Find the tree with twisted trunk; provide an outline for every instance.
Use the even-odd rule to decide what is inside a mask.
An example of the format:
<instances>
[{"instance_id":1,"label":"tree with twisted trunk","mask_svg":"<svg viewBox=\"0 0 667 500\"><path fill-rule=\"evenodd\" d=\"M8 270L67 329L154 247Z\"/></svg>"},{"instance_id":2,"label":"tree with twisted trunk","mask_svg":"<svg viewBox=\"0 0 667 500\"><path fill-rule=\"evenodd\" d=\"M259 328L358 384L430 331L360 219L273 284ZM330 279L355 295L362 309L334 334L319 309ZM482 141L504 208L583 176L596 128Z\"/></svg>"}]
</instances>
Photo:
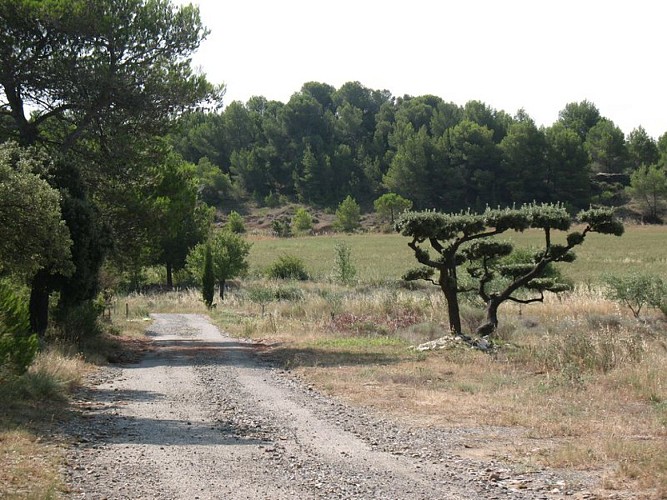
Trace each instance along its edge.
<instances>
[{"instance_id":1,"label":"tree with twisted trunk","mask_svg":"<svg viewBox=\"0 0 667 500\"><path fill-rule=\"evenodd\" d=\"M568 285L547 273L553 262L572 262L575 256L572 250L583 243L589 232L618 235L623 235L623 225L614 219L612 210L605 209L592 209L580 212L576 218L571 216L561 204L528 204L520 208L488 209L482 214L469 213L447 214L430 211L405 213L397 221L396 228L404 236L411 238L408 243L421 267L408 271L403 278L407 280L424 279L440 287L446 299L451 333L462 334L459 304L459 293L476 292L486 305L486 320L476 329L479 335L492 335L498 327L498 309L503 302L512 301L524 304L543 301L545 292L558 293L568 289ZM505 259L517 251L511 243L498 241L495 237L508 231L523 231L528 229L540 230L543 234L543 246L531 258L509 264ZM569 231L574 222L582 224L584 228L567 233L564 243L553 242L554 231ZM460 279L458 271L464 266L470 278L467 283ZM422 247L427 243L431 250Z\"/></svg>"}]
</instances>

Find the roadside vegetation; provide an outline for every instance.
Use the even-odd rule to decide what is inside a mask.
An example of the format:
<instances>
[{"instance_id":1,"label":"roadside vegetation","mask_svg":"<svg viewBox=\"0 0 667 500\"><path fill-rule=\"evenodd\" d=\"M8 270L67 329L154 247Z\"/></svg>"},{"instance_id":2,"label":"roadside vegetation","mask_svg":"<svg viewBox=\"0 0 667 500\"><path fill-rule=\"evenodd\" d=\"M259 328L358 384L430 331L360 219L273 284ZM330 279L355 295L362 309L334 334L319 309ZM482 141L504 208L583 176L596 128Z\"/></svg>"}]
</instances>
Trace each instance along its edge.
<instances>
[{"instance_id":1,"label":"roadside vegetation","mask_svg":"<svg viewBox=\"0 0 667 500\"><path fill-rule=\"evenodd\" d=\"M529 467L544 466L590 470L600 474L602 488L637 491L642 496L659 498L667 493L667 316L657 306L645 305L638 319L622 300L616 300L607 283L578 259L562 268L575 285L569 293L546 296L543 304L509 304L502 310L496 351L482 352L449 336L446 301L437 287L404 282L397 278L402 269L393 262L409 262L409 256L401 251L406 239L387 235L286 239L255 238L250 255L250 275L209 313L216 323L232 335L254 339L267 345L262 355L326 392L355 404L368 405L417 425L461 426L478 430L463 454L508 459ZM627 259L645 264L640 268L657 281L667 279L667 269L655 249L665 229L630 226L625 235L610 246L604 237L592 238L577 254L585 263L604 258L606 275L631 277ZM196 290L186 290L158 295L131 295L124 299L138 317L153 311L205 312L205 308ZM291 244L298 245L311 280L281 280L262 277L277 245L289 252ZM484 317L483 308L472 298L462 300L461 314L464 332L472 332ZM335 245L343 242L349 247L349 263L358 273L354 282L339 280L340 257ZM514 236L518 246L531 246L534 236L531 232ZM416 347L443 337L443 347L422 351ZM371 266L361 262L381 254Z\"/></svg>"}]
</instances>

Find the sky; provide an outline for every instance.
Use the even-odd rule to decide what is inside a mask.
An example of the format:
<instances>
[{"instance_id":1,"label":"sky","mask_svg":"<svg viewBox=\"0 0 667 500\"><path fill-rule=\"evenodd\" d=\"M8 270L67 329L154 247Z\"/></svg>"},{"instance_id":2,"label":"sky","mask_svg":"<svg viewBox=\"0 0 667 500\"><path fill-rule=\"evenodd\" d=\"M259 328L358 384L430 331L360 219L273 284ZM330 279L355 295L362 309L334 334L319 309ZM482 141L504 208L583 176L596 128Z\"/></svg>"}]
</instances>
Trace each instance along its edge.
<instances>
[{"instance_id":1,"label":"sky","mask_svg":"<svg viewBox=\"0 0 667 500\"><path fill-rule=\"evenodd\" d=\"M460 105L475 99L513 115L522 107L539 125L550 126L567 103L587 100L595 104L603 116L610 119L627 134L640 125L656 139L667 131L667 36L665 29L667 2L656 0L340 0L326 2L319 0L173 0L177 4L198 4L202 19L211 32L192 60L213 83L226 85L225 105L236 100L244 102L256 94L284 103L308 81L324 82L338 88L347 81L358 81L370 89L389 90L393 96L432 94Z\"/></svg>"}]
</instances>

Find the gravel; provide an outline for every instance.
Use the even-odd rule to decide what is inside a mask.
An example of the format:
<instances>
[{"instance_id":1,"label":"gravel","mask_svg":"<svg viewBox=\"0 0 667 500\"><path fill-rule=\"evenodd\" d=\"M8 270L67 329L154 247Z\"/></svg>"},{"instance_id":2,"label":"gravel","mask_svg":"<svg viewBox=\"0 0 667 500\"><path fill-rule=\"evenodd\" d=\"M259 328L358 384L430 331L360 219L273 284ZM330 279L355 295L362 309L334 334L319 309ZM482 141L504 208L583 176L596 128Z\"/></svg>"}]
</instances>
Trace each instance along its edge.
<instances>
[{"instance_id":1,"label":"gravel","mask_svg":"<svg viewBox=\"0 0 667 500\"><path fill-rule=\"evenodd\" d=\"M90 386L81 392L77 401L80 414L66 429L74 438L63 469L69 489L66 498L125 499L294 499L324 498L331 499L504 499L601 498L591 493L592 478L586 475L524 468L495 460L471 459L458 454L469 444L481 439L482 430L419 428L363 408L352 407L318 392L291 374L255 356L252 343L225 335L200 315L156 314L149 332L156 349L138 364L105 368L97 373ZM512 432L506 429L484 429L484 437L490 432Z\"/></svg>"}]
</instances>

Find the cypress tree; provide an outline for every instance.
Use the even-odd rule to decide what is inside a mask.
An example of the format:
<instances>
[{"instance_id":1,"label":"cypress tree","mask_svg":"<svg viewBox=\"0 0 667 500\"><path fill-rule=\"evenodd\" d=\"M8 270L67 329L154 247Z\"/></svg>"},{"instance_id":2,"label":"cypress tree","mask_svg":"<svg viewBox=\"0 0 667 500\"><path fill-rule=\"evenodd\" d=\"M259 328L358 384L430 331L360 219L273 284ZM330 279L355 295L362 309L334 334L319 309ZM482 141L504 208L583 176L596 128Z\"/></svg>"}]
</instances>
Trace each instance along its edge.
<instances>
[{"instance_id":1,"label":"cypress tree","mask_svg":"<svg viewBox=\"0 0 667 500\"><path fill-rule=\"evenodd\" d=\"M215 279L211 249L209 245L206 245L206 250L203 270L202 275L202 291L203 299L209 309L212 307L214 298Z\"/></svg>"}]
</instances>

